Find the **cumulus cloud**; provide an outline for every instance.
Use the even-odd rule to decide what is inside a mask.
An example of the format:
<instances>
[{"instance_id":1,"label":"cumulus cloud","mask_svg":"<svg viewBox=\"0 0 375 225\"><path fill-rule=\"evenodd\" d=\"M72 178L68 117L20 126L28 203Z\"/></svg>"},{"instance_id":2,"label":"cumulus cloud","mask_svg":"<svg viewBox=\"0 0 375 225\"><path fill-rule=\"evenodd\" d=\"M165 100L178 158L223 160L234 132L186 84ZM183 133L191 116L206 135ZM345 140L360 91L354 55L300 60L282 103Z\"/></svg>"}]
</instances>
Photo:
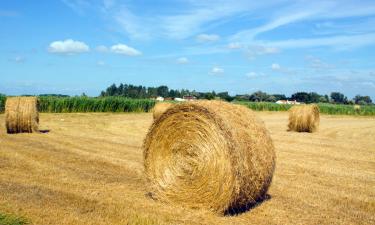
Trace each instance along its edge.
<instances>
[{"instance_id":1,"label":"cumulus cloud","mask_svg":"<svg viewBox=\"0 0 375 225\"><path fill-rule=\"evenodd\" d=\"M197 36L196 39L199 42L214 42L220 39L220 36L215 34L201 34Z\"/></svg>"},{"instance_id":2,"label":"cumulus cloud","mask_svg":"<svg viewBox=\"0 0 375 225\"><path fill-rule=\"evenodd\" d=\"M49 44L48 50L50 53L63 54L74 54L88 52L90 49L88 45L86 43L78 41L75 41L71 39L67 39L63 41L55 41Z\"/></svg>"},{"instance_id":3,"label":"cumulus cloud","mask_svg":"<svg viewBox=\"0 0 375 225\"><path fill-rule=\"evenodd\" d=\"M280 71L281 70L281 66L279 64L275 63L274 62L271 66L271 69L275 71Z\"/></svg>"},{"instance_id":4,"label":"cumulus cloud","mask_svg":"<svg viewBox=\"0 0 375 225\"><path fill-rule=\"evenodd\" d=\"M181 57L179 58L175 61L179 64L188 64L189 62L189 60L185 57Z\"/></svg>"},{"instance_id":5,"label":"cumulus cloud","mask_svg":"<svg viewBox=\"0 0 375 225\"><path fill-rule=\"evenodd\" d=\"M211 74L216 75L223 74L224 73L224 69L220 67L216 66L214 66L211 70Z\"/></svg>"},{"instance_id":6,"label":"cumulus cloud","mask_svg":"<svg viewBox=\"0 0 375 225\"><path fill-rule=\"evenodd\" d=\"M124 44L116 44L118 45L113 45L110 50L114 53L119 54L130 56L135 56L142 55L142 52L139 51L135 49Z\"/></svg>"}]
</instances>

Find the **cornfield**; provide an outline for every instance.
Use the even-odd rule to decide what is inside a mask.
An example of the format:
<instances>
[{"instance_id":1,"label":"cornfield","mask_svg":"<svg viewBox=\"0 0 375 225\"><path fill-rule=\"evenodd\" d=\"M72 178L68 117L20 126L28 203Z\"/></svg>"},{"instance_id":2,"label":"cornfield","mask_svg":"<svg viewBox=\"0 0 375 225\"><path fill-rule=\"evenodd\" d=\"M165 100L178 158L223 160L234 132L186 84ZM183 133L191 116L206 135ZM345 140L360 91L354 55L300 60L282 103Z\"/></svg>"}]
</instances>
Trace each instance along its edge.
<instances>
[{"instance_id":1,"label":"cornfield","mask_svg":"<svg viewBox=\"0 0 375 225\"><path fill-rule=\"evenodd\" d=\"M0 113L3 113L5 110L5 106L6 96L1 94L0 95Z\"/></svg>"},{"instance_id":2,"label":"cornfield","mask_svg":"<svg viewBox=\"0 0 375 225\"><path fill-rule=\"evenodd\" d=\"M105 97L101 98L79 97L40 97L40 112L59 113L84 112L147 112L151 110L155 104L155 100L143 99L132 99L121 97Z\"/></svg>"},{"instance_id":3,"label":"cornfield","mask_svg":"<svg viewBox=\"0 0 375 225\"><path fill-rule=\"evenodd\" d=\"M316 105L318 105L322 114L337 115L356 115L371 116L375 115L375 107L374 105L362 106L359 108L352 105L342 105L336 104L320 103ZM235 104L239 104L244 105L256 111L287 111L294 105L279 104L267 102L235 102Z\"/></svg>"},{"instance_id":4,"label":"cornfield","mask_svg":"<svg viewBox=\"0 0 375 225\"><path fill-rule=\"evenodd\" d=\"M39 97L40 103L40 112L58 113L81 112L147 112L151 111L155 104L155 100L145 99L133 99L122 97L54 97ZM338 115L354 115L375 116L375 105L370 105L358 107L351 105L344 105L323 103L319 103L318 105L322 114ZM284 105L267 102L243 102L238 101L234 104L241 104L256 111L287 111L293 105ZM3 113L5 104L6 97L4 95L0 95L0 113Z\"/></svg>"}]
</instances>

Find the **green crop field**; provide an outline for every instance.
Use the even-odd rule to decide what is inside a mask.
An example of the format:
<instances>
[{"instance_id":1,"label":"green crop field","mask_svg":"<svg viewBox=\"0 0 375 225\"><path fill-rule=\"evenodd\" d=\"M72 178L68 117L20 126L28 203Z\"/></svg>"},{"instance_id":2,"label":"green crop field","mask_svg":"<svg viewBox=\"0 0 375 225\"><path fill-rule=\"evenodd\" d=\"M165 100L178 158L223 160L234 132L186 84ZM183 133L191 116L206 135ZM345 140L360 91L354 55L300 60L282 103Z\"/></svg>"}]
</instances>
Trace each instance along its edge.
<instances>
[{"instance_id":1,"label":"green crop field","mask_svg":"<svg viewBox=\"0 0 375 225\"><path fill-rule=\"evenodd\" d=\"M3 225L21 225L28 224L27 220L21 217L13 216L14 215L5 214L0 212L0 224Z\"/></svg>"},{"instance_id":2,"label":"green crop field","mask_svg":"<svg viewBox=\"0 0 375 225\"><path fill-rule=\"evenodd\" d=\"M319 103L320 112L324 114L337 115L361 115L368 116L375 115L375 105L371 105L361 106L357 109L352 105L332 104L324 103ZM289 105L279 104L267 102L245 102L239 101L234 103L244 105L256 111L286 111L292 107L294 105Z\"/></svg>"},{"instance_id":3,"label":"green crop field","mask_svg":"<svg viewBox=\"0 0 375 225\"><path fill-rule=\"evenodd\" d=\"M149 112L154 106L156 102L150 99L134 99L122 97L39 97L40 103L40 112L55 113L89 112ZM375 105L363 105L356 109L353 105L334 104L324 103L319 103L320 112L324 114L337 115L354 115L375 116ZM286 111L294 105L286 105L267 102L259 102L235 101L234 104L239 104L244 105L253 110L258 111ZM0 112L4 112L5 101L6 97L0 94Z\"/></svg>"},{"instance_id":4,"label":"green crop field","mask_svg":"<svg viewBox=\"0 0 375 225\"><path fill-rule=\"evenodd\" d=\"M155 101L147 99L132 99L121 97L104 97L100 98L84 97L40 97L40 112L59 113L84 112L148 112L154 107Z\"/></svg>"}]
</instances>

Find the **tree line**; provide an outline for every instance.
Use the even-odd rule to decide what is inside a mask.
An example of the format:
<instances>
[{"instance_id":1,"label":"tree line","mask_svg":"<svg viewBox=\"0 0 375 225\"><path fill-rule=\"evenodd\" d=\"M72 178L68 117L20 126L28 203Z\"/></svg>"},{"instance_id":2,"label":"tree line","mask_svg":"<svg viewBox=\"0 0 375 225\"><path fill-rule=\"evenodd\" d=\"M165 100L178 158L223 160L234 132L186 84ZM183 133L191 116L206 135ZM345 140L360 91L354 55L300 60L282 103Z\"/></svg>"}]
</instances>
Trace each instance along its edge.
<instances>
[{"instance_id":1,"label":"tree line","mask_svg":"<svg viewBox=\"0 0 375 225\"><path fill-rule=\"evenodd\" d=\"M279 100L295 100L299 102L310 103L323 103L346 104L358 104L363 105L372 104L372 99L368 96L357 95L352 99L350 99L340 92L333 92L329 95L321 95L315 92L297 92L288 97L283 94L269 94L265 92L259 91L249 94L231 96L228 92L220 92L216 93L215 91L207 92L203 92L191 91L187 89L170 89L164 85L156 87L136 86L138 85L124 84L120 83L118 86L115 84L110 85L107 89L101 92L100 97L113 96L121 96L131 98L151 98L159 96L166 98L181 98L184 96L193 96L199 99L207 99L209 100L219 98L228 101L234 101L232 100L241 101L264 102L275 102Z\"/></svg>"}]
</instances>

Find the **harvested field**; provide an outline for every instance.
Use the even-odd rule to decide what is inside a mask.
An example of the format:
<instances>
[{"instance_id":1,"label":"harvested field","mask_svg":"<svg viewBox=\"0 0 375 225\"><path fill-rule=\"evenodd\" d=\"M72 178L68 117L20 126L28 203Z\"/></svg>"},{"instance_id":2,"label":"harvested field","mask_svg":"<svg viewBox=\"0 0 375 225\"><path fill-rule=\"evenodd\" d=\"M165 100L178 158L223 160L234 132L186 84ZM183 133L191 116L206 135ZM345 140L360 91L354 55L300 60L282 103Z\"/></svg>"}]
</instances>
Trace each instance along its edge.
<instances>
[{"instance_id":1,"label":"harvested field","mask_svg":"<svg viewBox=\"0 0 375 225\"><path fill-rule=\"evenodd\" d=\"M0 212L24 217L36 224L251 224L375 224L375 117L330 116L322 115L319 130L315 133L305 133L287 132L288 114L284 112L256 112L264 121L270 132L274 142L277 159L273 181L269 191L269 199L247 211L235 216L218 216L208 211L187 209L166 205L150 199L146 194L146 182L143 171L142 142L153 120L151 113L127 114L96 113L74 114L40 114L41 125L40 129L48 133L40 133L7 135L4 126L0 130ZM4 121L4 115L0 115L0 122Z\"/></svg>"}]
</instances>

